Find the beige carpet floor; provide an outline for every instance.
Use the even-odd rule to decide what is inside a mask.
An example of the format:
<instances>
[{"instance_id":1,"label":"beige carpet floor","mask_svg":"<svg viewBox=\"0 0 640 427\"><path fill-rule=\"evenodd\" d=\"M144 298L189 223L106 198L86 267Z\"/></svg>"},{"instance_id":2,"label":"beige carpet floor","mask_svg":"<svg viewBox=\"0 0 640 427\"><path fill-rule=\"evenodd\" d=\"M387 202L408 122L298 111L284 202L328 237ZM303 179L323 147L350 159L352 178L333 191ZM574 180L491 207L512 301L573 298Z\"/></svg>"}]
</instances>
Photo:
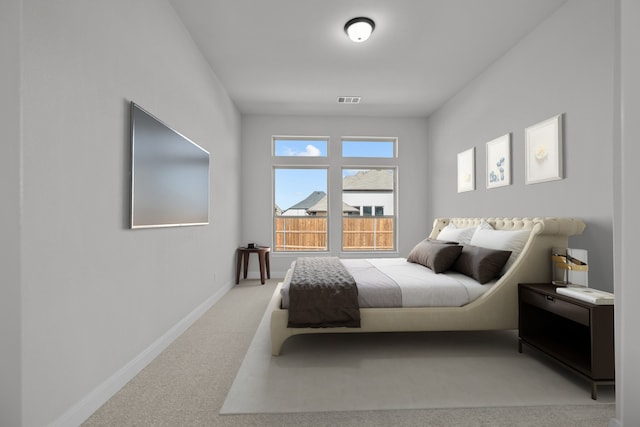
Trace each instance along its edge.
<instances>
[{"instance_id":1,"label":"beige carpet floor","mask_svg":"<svg viewBox=\"0 0 640 427\"><path fill-rule=\"evenodd\" d=\"M262 287L258 281L246 280L234 288L130 382L82 425L89 426L363 426L424 426L481 427L534 426L605 427L615 415L615 405L604 401L534 406L489 406L407 409L334 410L317 412L262 413L233 415L220 412L238 372L253 339L276 285L277 280L272 280ZM283 356L300 354L307 345L322 345L313 339L305 345L305 339L319 337L297 337L303 339L286 344ZM411 385L404 380L380 385L390 393L407 389ZM588 386L558 371L558 375L569 381L588 398ZM391 344L405 345L416 337L404 343L400 336L390 336ZM315 384L301 384L301 390L312 388ZM545 365L543 360L532 355L536 363ZM358 347L371 345L364 340ZM344 345L355 345L350 338Z\"/></svg>"},{"instance_id":2,"label":"beige carpet floor","mask_svg":"<svg viewBox=\"0 0 640 427\"><path fill-rule=\"evenodd\" d=\"M587 382L526 347L523 354L517 352L517 331L443 332L364 334L328 334L295 336L286 341L279 357L271 357L269 335L270 313L279 300L275 294L267 309L223 407L221 413L266 413L442 408L598 404L616 402L612 387L601 387L598 401L592 400Z\"/></svg>"}]
</instances>

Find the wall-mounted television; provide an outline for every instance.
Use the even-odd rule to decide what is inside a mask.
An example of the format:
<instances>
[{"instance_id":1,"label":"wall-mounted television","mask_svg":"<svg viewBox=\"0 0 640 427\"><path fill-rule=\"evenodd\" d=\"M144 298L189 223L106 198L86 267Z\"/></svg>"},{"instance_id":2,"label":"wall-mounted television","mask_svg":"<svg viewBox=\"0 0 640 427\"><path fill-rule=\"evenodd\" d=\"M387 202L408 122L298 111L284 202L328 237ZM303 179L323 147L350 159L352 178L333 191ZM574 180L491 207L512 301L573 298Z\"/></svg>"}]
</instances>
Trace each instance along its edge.
<instances>
[{"instance_id":1,"label":"wall-mounted television","mask_svg":"<svg viewBox=\"0 0 640 427\"><path fill-rule=\"evenodd\" d=\"M209 223L210 154L205 150L152 115L131 101L131 228L171 227L178 226L203 225Z\"/></svg>"}]
</instances>

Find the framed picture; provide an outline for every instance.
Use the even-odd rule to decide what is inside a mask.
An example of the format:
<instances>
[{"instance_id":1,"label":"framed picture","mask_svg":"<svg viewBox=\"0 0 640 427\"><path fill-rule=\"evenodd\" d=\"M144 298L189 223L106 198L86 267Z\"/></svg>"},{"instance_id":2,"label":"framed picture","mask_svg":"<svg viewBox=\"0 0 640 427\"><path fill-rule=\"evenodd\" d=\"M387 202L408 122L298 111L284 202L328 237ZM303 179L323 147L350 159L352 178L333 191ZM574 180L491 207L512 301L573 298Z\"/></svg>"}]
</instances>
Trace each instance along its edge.
<instances>
[{"instance_id":1,"label":"framed picture","mask_svg":"<svg viewBox=\"0 0 640 427\"><path fill-rule=\"evenodd\" d=\"M562 114L551 118L529 127L525 129L526 159L525 163L526 169L526 184L532 184L562 179L563 175L562 142Z\"/></svg>"},{"instance_id":2,"label":"framed picture","mask_svg":"<svg viewBox=\"0 0 640 427\"><path fill-rule=\"evenodd\" d=\"M458 192L475 191L475 146L469 149L462 152L458 153L457 158L458 188Z\"/></svg>"},{"instance_id":3,"label":"framed picture","mask_svg":"<svg viewBox=\"0 0 640 427\"><path fill-rule=\"evenodd\" d=\"M487 189L511 185L511 134L509 133L504 135L486 143L486 185Z\"/></svg>"}]
</instances>

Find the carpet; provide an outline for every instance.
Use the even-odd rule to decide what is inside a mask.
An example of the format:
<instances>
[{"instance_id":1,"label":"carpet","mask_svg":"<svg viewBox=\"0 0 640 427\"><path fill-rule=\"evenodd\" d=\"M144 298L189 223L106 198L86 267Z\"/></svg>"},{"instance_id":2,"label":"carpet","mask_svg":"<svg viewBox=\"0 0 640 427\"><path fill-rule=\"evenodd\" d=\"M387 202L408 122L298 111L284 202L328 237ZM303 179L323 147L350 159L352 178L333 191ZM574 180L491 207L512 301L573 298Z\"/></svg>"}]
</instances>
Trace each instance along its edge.
<instances>
[{"instance_id":1,"label":"carpet","mask_svg":"<svg viewBox=\"0 0 640 427\"><path fill-rule=\"evenodd\" d=\"M269 331L270 313L278 298L273 297L267 309L219 414L281 413L405 409L562 405L594 405L615 403L614 386L599 386L597 401L590 399L590 384L526 345L522 355L517 351L517 333L513 331L447 332L359 334L326 334L293 336L285 342L280 357L271 357Z\"/></svg>"}]
</instances>

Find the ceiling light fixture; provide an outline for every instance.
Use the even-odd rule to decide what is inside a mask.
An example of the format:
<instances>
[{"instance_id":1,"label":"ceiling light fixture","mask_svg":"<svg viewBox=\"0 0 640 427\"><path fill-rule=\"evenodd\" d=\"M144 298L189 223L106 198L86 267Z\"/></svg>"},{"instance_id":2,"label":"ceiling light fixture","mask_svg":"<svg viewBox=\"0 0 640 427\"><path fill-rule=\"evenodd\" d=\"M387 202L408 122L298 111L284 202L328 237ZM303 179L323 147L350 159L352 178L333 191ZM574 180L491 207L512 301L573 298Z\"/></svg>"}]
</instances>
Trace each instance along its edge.
<instances>
[{"instance_id":1,"label":"ceiling light fixture","mask_svg":"<svg viewBox=\"0 0 640 427\"><path fill-rule=\"evenodd\" d=\"M344 30L351 40L357 43L364 42L369 38L375 27L374 21L368 18L364 17L357 17L348 21L345 25Z\"/></svg>"}]
</instances>

